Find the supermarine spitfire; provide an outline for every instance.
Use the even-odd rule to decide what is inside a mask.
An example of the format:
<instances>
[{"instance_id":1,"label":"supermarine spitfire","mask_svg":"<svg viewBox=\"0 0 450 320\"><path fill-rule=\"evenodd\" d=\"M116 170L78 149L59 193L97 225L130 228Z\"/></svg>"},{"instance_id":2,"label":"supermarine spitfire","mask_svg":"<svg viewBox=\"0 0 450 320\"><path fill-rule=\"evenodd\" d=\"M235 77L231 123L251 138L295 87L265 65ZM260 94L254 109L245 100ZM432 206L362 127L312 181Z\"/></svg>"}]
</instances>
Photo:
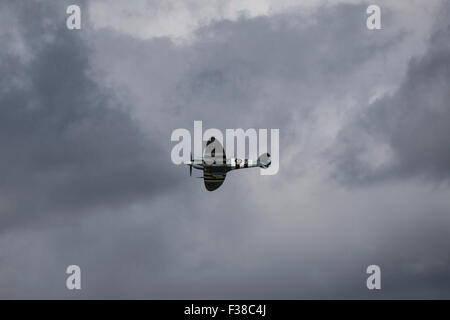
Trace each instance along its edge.
<instances>
[{"instance_id":1,"label":"supermarine spitfire","mask_svg":"<svg viewBox=\"0 0 450 320\"><path fill-rule=\"evenodd\" d=\"M192 177L192 168L198 169L203 171L203 177L198 177L204 179L205 188L209 191L213 191L219 188L224 182L227 172L238 169L257 167L264 168L268 168L271 163L271 158L269 153L264 153L256 160L251 160L247 159L243 160L235 158L226 159L225 152L220 142L213 137L211 137L206 144L203 159L199 160L194 160L191 153L190 161L186 163L190 168L190 174Z\"/></svg>"}]
</instances>

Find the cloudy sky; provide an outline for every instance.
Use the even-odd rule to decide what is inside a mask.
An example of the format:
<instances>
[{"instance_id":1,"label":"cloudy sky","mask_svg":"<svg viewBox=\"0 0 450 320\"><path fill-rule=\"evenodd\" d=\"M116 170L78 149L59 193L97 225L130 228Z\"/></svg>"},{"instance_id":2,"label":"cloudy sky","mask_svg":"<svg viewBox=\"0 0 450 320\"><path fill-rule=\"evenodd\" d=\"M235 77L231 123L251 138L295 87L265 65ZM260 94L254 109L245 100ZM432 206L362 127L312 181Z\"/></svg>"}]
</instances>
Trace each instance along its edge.
<instances>
[{"instance_id":1,"label":"cloudy sky","mask_svg":"<svg viewBox=\"0 0 450 320\"><path fill-rule=\"evenodd\" d=\"M155 299L248 298L290 299L305 298L450 298L450 89L450 6L448 1L376 1L381 8L382 30L366 29L366 1L181 0L89 1L0 1L0 279L0 298L151 298ZM256 169L230 173L221 189L207 193L200 179L189 178L188 168L171 164L171 132L179 127L193 130L194 120L203 120L203 128L280 128L280 171L274 176L261 176ZM66 267L75 263L82 269L82 290L66 290ZM77 3L82 11L82 30L66 29L66 7ZM369 291L366 286L366 267L373 264L381 266L381 291Z\"/></svg>"}]
</instances>

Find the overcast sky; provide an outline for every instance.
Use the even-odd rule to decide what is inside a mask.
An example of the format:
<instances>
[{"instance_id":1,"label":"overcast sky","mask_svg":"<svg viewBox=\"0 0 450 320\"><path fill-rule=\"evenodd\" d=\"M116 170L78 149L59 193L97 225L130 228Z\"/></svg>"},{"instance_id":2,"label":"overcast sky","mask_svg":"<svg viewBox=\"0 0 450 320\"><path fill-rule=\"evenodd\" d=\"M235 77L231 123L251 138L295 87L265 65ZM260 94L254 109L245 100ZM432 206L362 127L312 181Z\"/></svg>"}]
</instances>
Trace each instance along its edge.
<instances>
[{"instance_id":1,"label":"overcast sky","mask_svg":"<svg viewBox=\"0 0 450 320\"><path fill-rule=\"evenodd\" d=\"M450 87L450 7L448 1L376 1L381 8L382 30L367 30L367 1L236 1L180 1L19 1L0 1L0 238L0 298L151 298L155 299L268 298L450 298ZM189 168L171 163L171 132L179 127L193 130L194 120L203 120L203 128L276 128L280 130L280 169L277 175L261 176L256 168L230 173L221 188L209 193L200 179L189 178ZM82 290L66 290L66 266L73 264L81 266ZM381 291L369 291L366 287L366 267L373 264L381 266ZM82 11L82 30L66 29L67 5L78 4Z\"/></svg>"}]
</instances>

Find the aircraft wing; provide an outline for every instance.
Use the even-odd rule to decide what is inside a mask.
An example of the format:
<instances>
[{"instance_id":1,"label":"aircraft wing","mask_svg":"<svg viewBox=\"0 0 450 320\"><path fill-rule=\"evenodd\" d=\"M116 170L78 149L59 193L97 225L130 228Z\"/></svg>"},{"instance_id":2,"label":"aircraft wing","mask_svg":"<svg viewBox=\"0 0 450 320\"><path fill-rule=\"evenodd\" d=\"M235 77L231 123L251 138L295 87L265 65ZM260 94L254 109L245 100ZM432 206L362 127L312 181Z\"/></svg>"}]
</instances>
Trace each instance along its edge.
<instances>
[{"instance_id":1,"label":"aircraft wing","mask_svg":"<svg viewBox=\"0 0 450 320\"><path fill-rule=\"evenodd\" d=\"M203 174L205 187L209 191L213 191L217 189L222 185L224 181L226 176L226 172L213 172L207 169L205 169Z\"/></svg>"},{"instance_id":2,"label":"aircraft wing","mask_svg":"<svg viewBox=\"0 0 450 320\"><path fill-rule=\"evenodd\" d=\"M226 164L226 156L225 151L222 145L215 137L212 137L207 141L206 145L203 158L206 163L209 164Z\"/></svg>"},{"instance_id":3,"label":"aircraft wing","mask_svg":"<svg viewBox=\"0 0 450 320\"><path fill-rule=\"evenodd\" d=\"M220 187L223 183L225 179L226 175L226 170L222 167L221 169L220 166L222 164L226 165L226 155L222 145L218 140L212 137L207 141L203 159L205 164L203 173L204 181L205 186L208 191L213 191ZM219 167L216 166L219 165Z\"/></svg>"}]
</instances>

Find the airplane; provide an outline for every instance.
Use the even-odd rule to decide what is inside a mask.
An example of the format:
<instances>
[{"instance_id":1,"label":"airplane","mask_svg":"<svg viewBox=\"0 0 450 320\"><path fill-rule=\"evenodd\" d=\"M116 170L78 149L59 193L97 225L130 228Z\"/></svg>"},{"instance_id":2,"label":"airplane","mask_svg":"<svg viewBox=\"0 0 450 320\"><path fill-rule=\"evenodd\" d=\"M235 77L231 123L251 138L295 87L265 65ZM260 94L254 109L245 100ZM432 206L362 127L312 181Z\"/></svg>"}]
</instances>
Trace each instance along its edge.
<instances>
[{"instance_id":1,"label":"airplane","mask_svg":"<svg viewBox=\"0 0 450 320\"><path fill-rule=\"evenodd\" d=\"M190 166L190 176L192 176L192 168L198 169L203 171L203 176L197 178L203 178L205 186L208 191L213 191L219 188L223 183L228 172L232 170L246 168L259 167L264 169L269 167L271 163L271 158L269 153L262 154L256 161L247 159L243 161L241 159L235 158L226 159L225 152L220 142L213 137L211 137L206 144L203 159L199 160L194 160L191 153L190 161L185 163Z\"/></svg>"}]
</instances>

